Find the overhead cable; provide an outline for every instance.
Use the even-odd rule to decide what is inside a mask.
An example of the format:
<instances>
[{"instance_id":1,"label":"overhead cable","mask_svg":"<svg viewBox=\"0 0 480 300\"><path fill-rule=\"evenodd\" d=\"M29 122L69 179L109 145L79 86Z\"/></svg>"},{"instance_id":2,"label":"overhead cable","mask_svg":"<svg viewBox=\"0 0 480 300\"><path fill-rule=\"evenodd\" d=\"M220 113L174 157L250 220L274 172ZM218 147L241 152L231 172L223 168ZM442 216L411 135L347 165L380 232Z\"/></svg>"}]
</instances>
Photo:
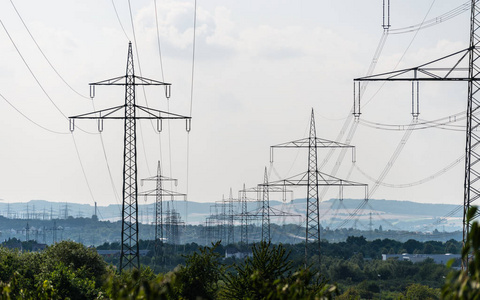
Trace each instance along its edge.
<instances>
[{"instance_id":1,"label":"overhead cable","mask_svg":"<svg viewBox=\"0 0 480 300\"><path fill-rule=\"evenodd\" d=\"M30 122L42 129L47 131L51 133L58 134L68 134L71 133L67 131L65 132L61 132L53 130L52 130L41 125L34 121L26 115L23 113L9 101L0 93L0 97L16 111L26 119Z\"/></svg>"},{"instance_id":2,"label":"overhead cable","mask_svg":"<svg viewBox=\"0 0 480 300\"><path fill-rule=\"evenodd\" d=\"M439 177L447 172L464 160L465 156L464 154L449 164L445 167L433 174L420 180L408 183L398 184L387 183L383 182L379 182L362 170L358 165L354 164L355 168L364 176L371 181L375 182L379 185L384 187L395 188L407 188L423 184Z\"/></svg>"},{"instance_id":3,"label":"overhead cable","mask_svg":"<svg viewBox=\"0 0 480 300\"><path fill-rule=\"evenodd\" d=\"M75 93L81 97L90 100L90 97L85 96L80 93L72 87L56 69L47 57L43 51L30 31L16 7L13 2L13 0L9 0L12 5L17 15L21 21L28 33L40 52L45 59L49 65L61 80Z\"/></svg>"},{"instance_id":4,"label":"overhead cable","mask_svg":"<svg viewBox=\"0 0 480 300\"><path fill-rule=\"evenodd\" d=\"M68 119L68 118L61 110L46 91L42 84L40 82L35 74L32 70L22 54L18 48L16 44L1 20L0 19L0 23L9 38L17 53L20 57L26 67L44 94L59 113L66 119ZM78 128L86 133L93 134L97 134L95 133L88 132L80 128Z\"/></svg>"},{"instance_id":5,"label":"overhead cable","mask_svg":"<svg viewBox=\"0 0 480 300\"><path fill-rule=\"evenodd\" d=\"M78 159L80 164L85 181L89 191L91 197L93 202L96 203L95 199L93 195L92 190L90 186L89 181L84 168L76 142L75 137L73 133L71 133L72 138L75 148L77 156Z\"/></svg>"},{"instance_id":6,"label":"overhead cable","mask_svg":"<svg viewBox=\"0 0 480 300\"><path fill-rule=\"evenodd\" d=\"M425 20L421 23L406 27L390 29L390 34L401 34L416 31L430 27L442 23L459 15L470 10L471 2L472 1L468 1L453 9L448 12L436 17L429 20Z\"/></svg>"},{"instance_id":7,"label":"overhead cable","mask_svg":"<svg viewBox=\"0 0 480 300\"><path fill-rule=\"evenodd\" d=\"M114 9L117 19L124 34L128 41L132 40L128 37L128 36L126 32L119 16L118 13L116 6L114 2L114 0L111 0L112 5Z\"/></svg>"}]
</instances>

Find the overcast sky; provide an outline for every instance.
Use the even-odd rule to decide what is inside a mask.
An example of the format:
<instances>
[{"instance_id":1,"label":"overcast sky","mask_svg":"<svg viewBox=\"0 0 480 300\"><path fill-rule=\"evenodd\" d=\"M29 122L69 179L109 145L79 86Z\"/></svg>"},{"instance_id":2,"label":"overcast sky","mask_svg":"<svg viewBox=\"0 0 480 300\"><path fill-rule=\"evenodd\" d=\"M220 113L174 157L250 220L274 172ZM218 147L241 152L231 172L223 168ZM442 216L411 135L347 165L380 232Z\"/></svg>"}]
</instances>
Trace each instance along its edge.
<instances>
[{"instance_id":1,"label":"overcast sky","mask_svg":"<svg viewBox=\"0 0 480 300\"><path fill-rule=\"evenodd\" d=\"M382 1L335 0L265 1L197 0L196 45L193 84L193 100L191 102L194 1L157 0L158 36L154 1L131 1L131 16L127 0L80 1L66 0L29 1L5 0L0 3L0 78L0 133L2 142L0 148L0 198L11 203L28 201L33 199L106 205L121 202L123 150L123 126L121 121L105 121L103 134L98 134L94 120L78 120L72 136L66 117L123 104L125 91L119 87L97 87L93 103L88 97L88 83L124 75L128 41L134 45L136 74L172 83L172 97L167 102L160 87L137 88L137 103L184 115L193 115L192 132L186 134L184 121L165 122L162 134L157 134L150 122L141 122L137 135L139 179L156 175L157 161L161 161L163 174L179 179L177 187L166 186L188 195L188 200L203 202L221 200L232 188L235 196L244 183L248 188L262 182L265 167L270 169L269 146L306 137L311 109L315 109L317 137L335 141L353 105L353 78L360 77L367 72L382 35ZM468 47L469 12L423 30L388 36L374 73L414 66ZM465 132L434 129L414 131L385 180L389 184L407 184L427 178L461 157L465 147ZM361 120L386 124L410 124L411 90L408 83L371 83L365 90ZM426 183L408 188L379 187L372 198L435 203L463 204L463 160L447 172ZM378 178L402 138L404 131L387 131L370 128L360 124L351 143L356 146L356 165L371 177ZM466 83L423 83L420 88L420 119L433 120L462 112L466 107ZM466 0L391 0L391 29L410 26L435 18L464 4ZM270 180L278 180L307 170L306 150L277 150ZM352 165L349 153L343 161L337 176L374 186L371 181L355 169L348 175ZM335 153L322 171L328 174L336 164L339 151ZM20 15L54 70L39 50L14 9L12 1ZM362 192L345 190L344 198L358 198L364 196ZM304 188L295 190L294 198L305 198ZM333 188L323 200L337 196L338 190ZM319 149L318 158L321 163L328 152ZM152 183L147 183L138 190L155 188ZM159 56L158 37L162 48Z\"/></svg>"}]
</instances>

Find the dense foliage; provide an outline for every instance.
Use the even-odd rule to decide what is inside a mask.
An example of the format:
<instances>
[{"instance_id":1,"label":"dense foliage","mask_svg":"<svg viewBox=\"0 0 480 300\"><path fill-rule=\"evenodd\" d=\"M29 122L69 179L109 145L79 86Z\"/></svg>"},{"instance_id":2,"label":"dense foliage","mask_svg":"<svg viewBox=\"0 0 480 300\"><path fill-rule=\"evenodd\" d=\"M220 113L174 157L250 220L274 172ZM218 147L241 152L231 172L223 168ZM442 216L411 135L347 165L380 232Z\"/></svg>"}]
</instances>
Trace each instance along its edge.
<instances>
[{"instance_id":1,"label":"dense foliage","mask_svg":"<svg viewBox=\"0 0 480 300\"><path fill-rule=\"evenodd\" d=\"M462 251L462 260L467 267L462 270L451 272L448 276L442 291L442 295L444 299L480 299L480 224L477 222L472 222L469 230L466 242ZM471 207L467 215L468 224L478 215L478 207Z\"/></svg>"},{"instance_id":2,"label":"dense foliage","mask_svg":"<svg viewBox=\"0 0 480 300\"><path fill-rule=\"evenodd\" d=\"M108 271L107 265L94 249L89 249L78 243L65 241L54 245L41 252L22 252L5 248L0 248L0 279L2 286L4 298L28 299L96 299L101 290L105 276Z\"/></svg>"},{"instance_id":3,"label":"dense foliage","mask_svg":"<svg viewBox=\"0 0 480 300\"><path fill-rule=\"evenodd\" d=\"M480 280L480 256L477 252L480 246L480 229L474 222L463 256L474 251L474 258L471 262L472 278L459 271L449 274L449 269L428 259L420 263L395 260L381 260L381 253L421 253L427 251L431 253L455 252L461 249L460 243L453 240L445 242L420 242L413 240L401 242L386 239L370 241L363 237L348 237L345 242L335 243L321 242L322 252L321 265L315 263L314 268L305 268L304 245L258 243L249 248L245 245L223 245L219 242L209 247L203 247L193 243L185 245L164 245L162 259L151 254L141 258L143 264L152 266L141 270L125 271L119 274L113 264L109 266L95 250L74 242L62 242L48 247L40 252L12 250L0 247L0 289L3 299L304 299L321 299L325 298L352 299L440 299L442 286L447 278L447 284L442 293L446 299L470 299L471 293L479 293L477 285ZM20 244L26 250L35 243L10 240L4 244L10 246ZM445 291L458 291L462 288L469 297L456 298ZM318 262L318 253L311 251L307 262ZM246 257L224 257L225 253L236 253L241 251ZM118 248L119 244L103 244L102 249ZM143 240L141 245L146 247L153 243ZM116 258L109 258L114 264ZM314 244L312 249L319 247Z\"/></svg>"}]
</instances>

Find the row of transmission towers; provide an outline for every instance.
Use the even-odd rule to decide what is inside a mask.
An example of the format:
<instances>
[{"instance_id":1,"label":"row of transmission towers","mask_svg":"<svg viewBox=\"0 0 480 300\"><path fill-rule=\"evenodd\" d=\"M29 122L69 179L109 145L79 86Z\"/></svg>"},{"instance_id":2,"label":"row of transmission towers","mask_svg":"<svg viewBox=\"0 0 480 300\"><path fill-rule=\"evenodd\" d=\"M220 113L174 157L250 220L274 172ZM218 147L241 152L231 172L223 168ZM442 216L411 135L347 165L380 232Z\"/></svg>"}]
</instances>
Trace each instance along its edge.
<instances>
[{"instance_id":1,"label":"row of transmission towers","mask_svg":"<svg viewBox=\"0 0 480 300\"><path fill-rule=\"evenodd\" d=\"M345 187L358 187L364 189L364 194L367 198L368 190L368 185L339 178L320 172L318 167L317 152L319 148L332 149L336 148L355 149L350 145L336 142L317 137L314 113L312 108L310 120L309 137L272 146L270 161L273 165L273 150L279 148L304 148L308 150L307 171L287 178L275 181L269 181L267 167L265 169L263 182L252 188L240 190L238 199L233 199L231 190L230 197L214 204L211 208L210 216L206 220L207 240L223 240L233 244L233 225L235 221L240 223L240 242L249 244L249 225L256 221L261 223L261 234L260 241L271 242L271 219L276 217L289 218L302 216L280 209L276 209L270 206L270 193L281 193L285 204L286 194L292 192L289 188L300 187L306 188L305 250L305 261L308 256L308 250L313 242L317 244L317 250L313 253L320 255L320 219L319 204L324 194L319 194L319 187L339 187L341 196ZM257 207L252 210L248 209L248 202L257 202ZM256 198L249 198L248 193L256 193ZM237 211L232 210L234 201L237 205ZM353 161L356 155L352 154Z\"/></svg>"},{"instance_id":2,"label":"row of transmission towers","mask_svg":"<svg viewBox=\"0 0 480 300\"><path fill-rule=\"evenodd\" d=\"M20 210L14 209L10 207L10 204L7 204L7 207L1 215L9 219L42 220L67 219L74 216L71 213L72 210L69 207L68 203L62 204L59 208L54 210L52 205L48 210L45 206L40 210L36 208L34 204L31 206L27 203L24 209ZM82 217L84 212L78 211L76 217Z\"/></svg>"}]
</instances>

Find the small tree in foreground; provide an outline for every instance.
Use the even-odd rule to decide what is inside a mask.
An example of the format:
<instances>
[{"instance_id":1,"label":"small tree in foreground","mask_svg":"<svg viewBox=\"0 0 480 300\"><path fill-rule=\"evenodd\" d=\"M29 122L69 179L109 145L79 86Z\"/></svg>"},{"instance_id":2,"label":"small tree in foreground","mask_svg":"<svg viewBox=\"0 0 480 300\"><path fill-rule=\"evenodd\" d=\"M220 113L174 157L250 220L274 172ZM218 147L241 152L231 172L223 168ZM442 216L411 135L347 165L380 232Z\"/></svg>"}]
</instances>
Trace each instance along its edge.
<instances>
[{"instance_id":1,"label":"small tree in foreground","mask_svg":"<svg viewBox=\"0 0 480 300\"><path fill-rule=\"evenodd\" d=\"M480 226L477 220L476 222L470 223L477 215L478 208L472 205L467 214L467 219L471 226L462 251L462 261L468 261L468 270L452 271L447 277L446 282L442 289L442 295L443 299L480 299ZM449 266L453 265L453 261L449 261Z\"/></svg>"},{"instance_id":2,"label":"small tree in foreground","mask_svg":"<svg viewBox=\"0 0 480 300\"><path fill-rule=\"evenodd\" d=\"M281 244L276 246L262 241L259 245L254 245L252 249L253 256L248 258L240 265L233 265L234 272L224 274L224 286L220 293L220 298L227 299L314 299L331 298L336 291L336 287L327 284L316 274L307 269L301 269L296 272L292 272L292 262L288 260L289 254Z\"/></svg>"}]
</instances>

